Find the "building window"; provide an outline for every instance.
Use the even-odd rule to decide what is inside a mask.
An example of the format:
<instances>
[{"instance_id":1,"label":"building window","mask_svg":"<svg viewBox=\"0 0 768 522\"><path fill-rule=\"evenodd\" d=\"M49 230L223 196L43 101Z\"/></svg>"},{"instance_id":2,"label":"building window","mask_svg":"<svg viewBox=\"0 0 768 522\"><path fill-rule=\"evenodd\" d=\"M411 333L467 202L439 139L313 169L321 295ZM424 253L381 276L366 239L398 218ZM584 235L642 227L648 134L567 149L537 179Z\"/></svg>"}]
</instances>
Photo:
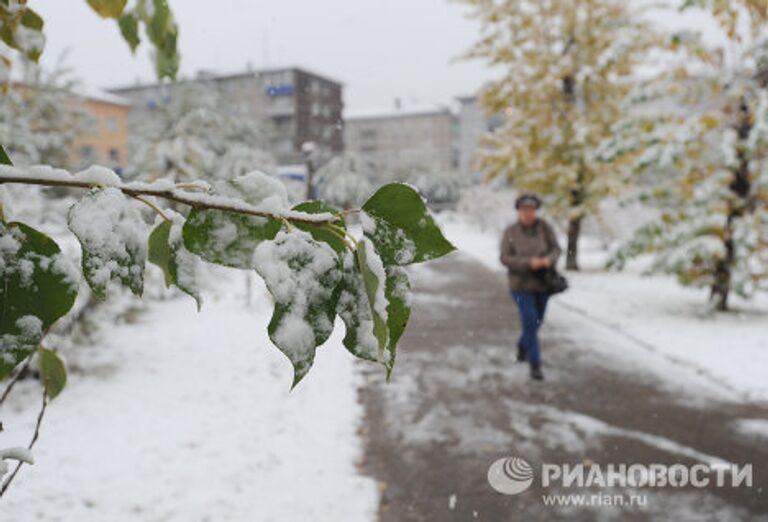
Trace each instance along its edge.
<instances>
[{"instance_id":1,"label":"building window","mask_svg":"<svg viewBox=\"0 0 768 522\"><path fill-rule=\"evenodd\" d=\"M109 132L113 133L117 133L118 131L118 124L117 119L113 116L111 116L107 118L106 122L106 126Z\"/></svg>"},{"instance_id":2,"label":"building window","mask_svg":"<svg viewBox=\"0 0 768 522\"><path fill-rule=\"evenodd\" d=\"M119 152L117 149L111 148L109 151L109 156L110 162L114 163L118 163L119 161Z\"/></svg>"}]
</instances>

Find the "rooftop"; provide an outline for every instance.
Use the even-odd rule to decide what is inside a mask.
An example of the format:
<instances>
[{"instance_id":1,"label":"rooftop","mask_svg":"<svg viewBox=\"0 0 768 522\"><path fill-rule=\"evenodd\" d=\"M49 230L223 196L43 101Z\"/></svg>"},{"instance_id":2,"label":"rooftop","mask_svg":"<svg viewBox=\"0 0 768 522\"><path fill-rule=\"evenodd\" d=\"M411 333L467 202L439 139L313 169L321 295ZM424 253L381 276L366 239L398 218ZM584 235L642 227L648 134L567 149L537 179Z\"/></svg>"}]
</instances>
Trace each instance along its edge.
<instances>
[{"instance_id":1,"label":"rooftop","mask_svg":"<svg viewBox=\"0 0 768 522\"><path fill-rule=\"evenodd\" d=\"M344 83L320 74L315 73L303 67L281 67L279 68L269 68L228 73L219 73L209 70L200 70L195 77L187 78L180 78L173 82L134 83L134 84L108 88L108 91L117 93L134 91L138 90L155 88L161 85L175 83L179 84L203 81L224 81L241 78L251 77L288 71L298 72L312 76L322 80L340 85Z\"/></svg>"},{"instance_id":2,"label":"rooftop","mask_svg":"<svg viewBox=\"0 0 768 522\"><path fill-rule=\"evenodd\" d=\"M403 117L426 116L441 114L451 114L451 108L445 105L431 104L425 105L413 105L397 108L377 108L362 110L346 111L344 117L345 121L382 119Z\"/></svg>"}]
</instances>

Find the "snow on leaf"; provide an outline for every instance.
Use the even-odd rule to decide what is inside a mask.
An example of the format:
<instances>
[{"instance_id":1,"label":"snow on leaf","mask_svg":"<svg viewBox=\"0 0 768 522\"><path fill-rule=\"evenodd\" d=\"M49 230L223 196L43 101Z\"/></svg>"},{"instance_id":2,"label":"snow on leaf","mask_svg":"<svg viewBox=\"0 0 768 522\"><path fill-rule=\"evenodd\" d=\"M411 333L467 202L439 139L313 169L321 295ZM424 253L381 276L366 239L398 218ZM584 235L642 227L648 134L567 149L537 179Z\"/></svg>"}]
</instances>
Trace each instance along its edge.
<instances>
[{"instance_id":1,"label":"snow on leaf","mask_svg":"<svg viewBox=\"0 0 768 522\"><path fill-rule=\"evenodd\" d=\"M277 220L216 210L192 209L183 228L183 237L186 248L209 262L236 268L248 269L252 268L252 258L254 250L261 241L273 239L279 230L281 224ZM287 194L283 184L260 171L250 173L215 185L215 194L231 198L235 198L266 212L279 213L288 207Z\"/></svg>"},{"instance_id":2,"label":"snow on leaf","mask_svg":"<svg viewBox=\"0 0 768 522\"><path fill-rule=\"evenodd\" d=\"M255 248L263 241L273 239L281 227L278 220L249 216L216 210L204 210L192 209L183 228L183 237L186 248L209 262L235 268L248 269L252 268L252 256Z\"/></svg>"},{"instance_id":3,"label":"snow on leaf","mask_svg":"<svg viewBox=\"0 0 768 522\"><path fill-rule=\"evenodd\" d=\"M10 467L6 461L7 460L14 460L30 464L34 464L34 457L29 449L22 447L14 447L10 448L7 448L0 450L0 480L10 471Z\"/></svg>"},{"instance_id":4,"label":"snow on leaf","mask_svg":"<svg viewBox=\"0 0 768 522\"><path fill-rule=\"evenodd\" d=\"M171 215L171 221L162 220L150 234L149 241L148 260L162 269L164 275L166 287L175 286L195 299L199 310L201 306L201 298L197 278L199 258L187 250L183 242L182 231L185 220L181 215L172 211L165 211Z\"/></svg>"},{"instance_id":5,"label":"snow on leaf","mask_svg":"<svg viewBox=\"0 0 768 522\"><path fill-rule=\"evenodd\" d=\"M265 241L258 245L253 256L253 265L264 280L275 301L275 309L268 328L270 339L290 360L294 368L293 387L303 378L312 366L316 347L326 341L332 332L341 275L338 256L334 250L325 243L316 241L306 232L297 230L290 232L280 231L273 241Z\"/></svg>"},{"instance_id":6,"label":"snow on leaf","mask_svg":"<svg viewBox=\"0 0 768 522\"><path fill-rule=\"evenodd\" d=\"M343 238L339 236L339 232L335 232L327 225L315 225L304 223L295 223L296 227L311 234L314 239L326 243L339 253L344 252L347 247ZM307 201L294 206L293 210L310 214L320 214L329 213L340 217L340 211L320 201ZM335 226L343 231L346 230L343 221L339 221Z\"/></svg>"},{"instance_id":7,"label":"snow on leaf","mask_svg":"<svg viewBox=\"0 0 768 522\"><path fill-rule=\"evenodd\" d=\"M348 351L357 357L374 362L380 362L386 367L388 376L392 369L395 361L396 345L404 330L410 314L410 285L404 269L396 266L385 267L386 279L384 291L386 318L379 324L386 324L387 341L385 349L381 349L377 336L374 332L375 325L373 308L366 291L363 275L357 264L353 253L346 253L343 262L343 275L340 285L341 291L337 307L337 312L346 325L346 334L343 342Z\"/></svg>"},{"instance_id":8,"label":"snow on leaf","mask_svg":"<svg viewBox=\"0 0 768 522\"><path fill-rule=\"evenodd\" d=\"M0 450L0 460L4 460L9 459L15 460L26 463L31 465L34 464L34 458L30 450L26 448L22 447L14 447L10 448L7 448Z\"/></svg>"},{"instance_id":9,"label":"snow on leaf","mask_svg":"<svg viewBox=\"0 0 768 522\"><path fill-rule=\"evenodd\" d=\"M455 250L454 246L446 240L431 216L423 200L411 186L401 183L391 183L380 188L362 207L361 218L365 234L373 242L385 265L405 265L424 261L443 256Z\"/></svg>"},{"instance_id":10,"label":"snow on leaf","mask_svg":"<svg viewBox=\"0 0 768 522\"><path fill-rule=\"evenodd\" d=\"M387 302L385 294L386 276L384 265L381 258L376 251L372 243L366 237L359 242L356 252L356 256L358 267L362 276L364 288L367 296L373 321L373 333L378 342L379 360L383 360L384 354L388 341L387 318Z\"/></svg>"},{"instance_id":11,"label":"snow on leaf","mask_svg":"<svg viewBox=\"0 0 768 522\"><path fill-rule=\"evenodd\" d=\"M279 180L260 171L253 171L244 175L215 184L216 192L224 196L239 198L249 204L269 212L277 213L288 208L288 198L286 188Z\"/></svg>"},{"instance_id":12,"label":"snow on leaf","mask_svg":"<svg viewBox=\"0 0 768 522\"><path fill-rule=\"evenodd\" d=\"M122 180L113 170L106 167L96 165L92 165L86 169L73 175L74 180L101 186L118 186L122 185Z\"/></svg>"},{"instance_id":13,"label":"snow on leaf","mask_svg":"<svg viewBox=\"0 0 768 522\"><path fill-rule=\"evenodd\" d=\"M385 268L387 276L386 280L385 295L387 302L387 317L388 339L387 349L384 353L384 362L387 370L388 379L394 366L397 344L404 331L410 316L410 308L411 300L410 283L405 270L398 266L389 266Z\"/></svg>"},{"instance_id":14,"label":"snow on leaf","mask_svg":"<svg viewBox=\"0 0 768 522\"><path fill-rule=\"evenodd\" d=\"M83 272L94 294L101 298L105 296L108 283L112 280L116 280L129 287L135 295L142 295L144 267L147 256L147 227L135 205L117 189L109 187L102 190L98 189L91 191L71 208L69 214L69 228L78 238L82 246L83 253L82 262Z\"/></svg>"},{"instance_id":15,"label":"snow on leaf","mask_svg":"<svg viewBox=\"0 0 768 522\"><path fill-rule=\"evenodd\" d=\"M362 276L355 259L355 254L348 252L343 259L343 271L340 286L340 294L336 309L346 326L346 333L342 344L354 355L363 359L375 362L380 360L379 342L374 333L374 327L372 311L365 288Z\"/></svg>"},{"instance_id":16,"label":"snow on leaf","mask_svg":"<svg viewBox=\"0 0 768 522\"><path fill-rule=\"evenodd\" d=\"M0 224L0 324L0 379L6 377L14 367L37 348L44 333L52 324L68 312L74 304L78 287L78 278L55 242L43 234L21 223Z\"/></svg>"}]
</instances>

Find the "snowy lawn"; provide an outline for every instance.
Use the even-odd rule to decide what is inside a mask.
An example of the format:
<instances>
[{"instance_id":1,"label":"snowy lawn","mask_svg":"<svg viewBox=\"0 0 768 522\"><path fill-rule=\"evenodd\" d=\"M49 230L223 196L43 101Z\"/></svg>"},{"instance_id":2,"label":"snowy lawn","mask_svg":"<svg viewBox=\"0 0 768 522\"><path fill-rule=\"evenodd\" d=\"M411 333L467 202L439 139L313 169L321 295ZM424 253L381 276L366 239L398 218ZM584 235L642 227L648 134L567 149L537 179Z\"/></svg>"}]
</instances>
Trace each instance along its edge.
<instances>
[{"instance_id":1,"label":"snowy lawn","mask_svg":"<svg viewBox=\"0 0 768 522\"><path fill-rule=\"evenodd\" d=\"M137 324L114 326L92 367L70 376L70 383L61 396L51 403L35 453L36 465L25 467L1 503L2 520L120 521L124 520L201 521L373 520L378 500L375 482L358 475L355 464L362 452L357 430L362 413L355 390L360 382L353 359L341 345L342 324L318 352L315 366L293 392L288 392L293 376L290 362L268 341L265 328L273 309L260 280L254 276L252 307L245 307L243 273L228 271L220 284L219 300L209 295L199 315L191 298L181 298L151 304L148 312L139 316ZM35 383L25 382L16 389L3 417L6 430L3 434L4 446L27 445L40 397Z\"/></svg>"},{"instance_id":2,"label":"snowy lawn","mask_svg":"<svg viewBox=\"0 0 768 522\"><path fill-rule=\"evenodd\" d=\"M597 242L587 237L581 243L581 272L567 274L571 288L554 299L550 321L565 320L565 313L576 314L584 320L568 319L568 327L579 330L574 332L575 337L583 337L587 343L602 343L625 353L633 361L645 361L647 366L664 378L679 378L679 367L684 367L701 379L721 389L723 398L742 401L768 401L768 296L763 295L751 301L733 298L731 313L717 313L708 305L708 291L679 287L673 278L660 276L646 277L641 275L644 259L631 263L623 273L602 271L606 255ZM440 219L446 235L460 250L500 273L503 269L499 261L499 242L502 231L482 230L457 214L443 214ZM617 335L625 341L619 343L614 340ZM595 350L606 346L593 346Z\"/></svg>"}]
</instances>

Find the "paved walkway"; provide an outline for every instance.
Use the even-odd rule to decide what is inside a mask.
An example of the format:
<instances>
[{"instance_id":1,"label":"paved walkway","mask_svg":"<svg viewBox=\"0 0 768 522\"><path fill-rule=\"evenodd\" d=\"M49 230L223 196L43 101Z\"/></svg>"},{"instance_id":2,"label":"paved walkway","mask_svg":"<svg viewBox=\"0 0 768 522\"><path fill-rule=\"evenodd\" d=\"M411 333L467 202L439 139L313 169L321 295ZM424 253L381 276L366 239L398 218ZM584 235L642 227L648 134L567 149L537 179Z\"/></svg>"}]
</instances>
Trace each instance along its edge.
<instances>
[{"instance_id":1,"label":"paved walkway","mask_svg":"<svg viewBox=\"0 0 768 522\"><path fill-rule=\"evenodd\" d=\"M401 347L391 384L385 384L378 369L365 366L368 384L359 392L367 413L362 432L367 449L362 471L379 481L382 493L379 514L380 522L440 521L602 520L768 520L768 479L768 448L764 440L740 436L733 431L733 420L741 418L768 418L768 406L717 401L677 391L621 357L593 349L574 335L577 330L594 326L554 301L552 312L561 319L570 312L572 322L549 321L541 332L546 383L529 382L527 367L515 363L512 346L519 330L515 308L508 296L503 278L458 253L430 264L413 268L414 314ZM540 463L698 463L716 458L739 464L754 463L753 488L703 489L585 490L589 494L647 494L647 506L640 508L543 506L542 494L573 493L574 489L540 488L538 479L530 490L516 497L496 493L487 483L487 469L494 460L512 455L524 458L537 469Z\"/></svg>"}]
</instances>

